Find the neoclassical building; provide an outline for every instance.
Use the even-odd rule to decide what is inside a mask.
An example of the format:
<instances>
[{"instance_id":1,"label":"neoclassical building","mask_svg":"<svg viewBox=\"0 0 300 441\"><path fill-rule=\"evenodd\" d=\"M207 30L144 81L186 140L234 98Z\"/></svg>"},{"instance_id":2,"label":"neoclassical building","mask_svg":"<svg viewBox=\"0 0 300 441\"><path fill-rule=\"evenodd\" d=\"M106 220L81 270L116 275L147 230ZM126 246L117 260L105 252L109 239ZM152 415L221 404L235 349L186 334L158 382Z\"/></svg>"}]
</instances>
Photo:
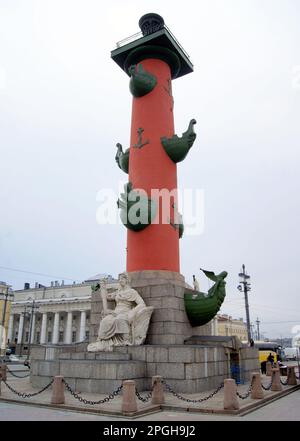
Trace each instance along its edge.
<instances>
[{"instance_id":1,"label":"neoclassical building","mask_svg":"<svg viewBox=\"0 0 300 441\"><path fill-rule=\"evenodd\" d=\"M223 336L236 336L242 341L248 341L247 327L242 318L238 319L233 319L232 317L225 314L218 314L217 316L217 320L218 334L216 335Z\"/></svg>"},{"instance_id":2,"label":"neoclassical building","mask_svg":"<svg viewBox=\"0 0 300 441\"><path fill-rule=\"evenodd\" d=\"M36 283L33 289L29 284L25 284L24 289L14 291L14 300L12 303L7 335L8 343L8 347L17 347L24 346L25 351L28 344L69 344L88 340L89 336L89 330L91 303L91 287L104 277L108 277L108 286L113 287L119 283L111 275L99 274L96 277L92 277L81 283L66 284L63 282L51 282L51 286L46 287Z\"/></svg>"}]
</instances>

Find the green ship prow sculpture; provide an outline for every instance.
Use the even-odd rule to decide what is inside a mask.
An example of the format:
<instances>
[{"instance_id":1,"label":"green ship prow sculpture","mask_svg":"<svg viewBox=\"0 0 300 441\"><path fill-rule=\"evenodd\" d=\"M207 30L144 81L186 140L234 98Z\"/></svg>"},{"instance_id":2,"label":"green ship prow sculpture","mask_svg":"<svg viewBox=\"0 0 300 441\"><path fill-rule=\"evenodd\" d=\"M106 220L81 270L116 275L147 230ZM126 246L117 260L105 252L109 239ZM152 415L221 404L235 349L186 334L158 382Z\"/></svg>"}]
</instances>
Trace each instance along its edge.
<instances>
[{"instance_id":1,"label":"green ship prow sculpture","mask_svg":"<svg viewBox=\"0 0 300 441\"><path fill-rule=\"evenodd\" d=\"M192 119L189 124L187 131L183 133L181 137L179 137L175 134L172 138L162 137L161 142L166 152L172 161L176 163L183 161L186 157L189 151L193 145L196 138L196 134L194 131L194 125L196 124L196 120Z\"/></svg>"},{"instance_id":2,"label":"green ship prow sculpture","mask_svg":"<svg viewBox=\"0 0 300 441\"><path fill-rule=\"evenodd\" d=\"M213 319L220 309L226 295L225 285L226 285L225 279L228 274L225 270L218 275L210 271L202 270L207 277L216 283L208 290L208 294L186 288L185 290L184 299L186 312L190 323L192 327L202 326L208 323Z\"/></svg>"},{"instance_id":3,"label":"green ship prow sculpture","mask_svg":"<svg viewBox=\"0 0 300 441\"><path fill-rule=\"evenodd\" d=\"M117 153L115 157L117 164L121 170L128 174L129 172L129 164L130 150L129 148L123 152L122 144L118 143L116 145L117 149Z\"/></svg>"}]
</instances>

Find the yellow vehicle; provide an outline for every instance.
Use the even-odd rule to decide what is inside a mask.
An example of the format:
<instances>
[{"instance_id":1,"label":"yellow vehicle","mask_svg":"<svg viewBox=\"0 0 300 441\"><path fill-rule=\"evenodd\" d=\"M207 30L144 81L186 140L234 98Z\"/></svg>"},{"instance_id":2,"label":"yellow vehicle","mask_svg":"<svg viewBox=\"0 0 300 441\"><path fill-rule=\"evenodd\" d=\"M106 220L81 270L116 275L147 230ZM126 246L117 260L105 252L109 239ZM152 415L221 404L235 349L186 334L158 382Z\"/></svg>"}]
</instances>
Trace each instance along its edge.
<instances>
[{"instance_id":1,"label":"yellow vehicle","mask_svg":"<svg viewBox=\"0 0 300 441\"><path fill-rule=\"evenodd\" d=\"M254 346L258 349L259 353L259 360L261 368L261 370L264 374L266 367L265 369L265 364L268 360L269 355L271 354L274 358L274 362L281 361L282 357L282 348L278 343L272 342L259 341L255 341Z\"/></svg>"},{"instance_id":2,"label":"yellow vehicle","mask_svg":"<svg viewBox=\"0 0 300 441\"><path fill-rule=\"evenodd\" d=\"M259 362L261 363L265 361L268 361L268 358L270 354L274 357L274 362L278 362L277 353L272 350L263 350L259 349Z\"/></svg>"}]
</instances>

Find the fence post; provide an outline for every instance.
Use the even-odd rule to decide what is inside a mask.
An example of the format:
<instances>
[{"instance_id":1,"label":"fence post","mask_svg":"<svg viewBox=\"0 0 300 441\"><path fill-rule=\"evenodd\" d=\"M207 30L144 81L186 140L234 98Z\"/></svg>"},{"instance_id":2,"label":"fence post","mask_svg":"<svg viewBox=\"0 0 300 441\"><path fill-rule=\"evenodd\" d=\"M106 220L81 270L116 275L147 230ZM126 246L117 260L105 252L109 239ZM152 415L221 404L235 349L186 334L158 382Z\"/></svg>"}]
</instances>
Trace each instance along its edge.
<instances>
[{"instance_id":1,"label":"fence post","mask_svg":"<svg viewBox=\"0 0 300 441\"><path fill-rule=\"evenodd\" d=\"M52 391L51 404L65 404L65 396L64 392L65 390L65 386L63 382L63 376L56 376L55 375L54 380L52 387Z\"/></svg>"},{"instance_id":2,"label":"fence post","mask_svg":"<svg viewBox=\"0 0 300 441\"><path fill-rule=\"evenodd\" d=\"M239 410L239 403L237 393L237 386L235 380L231 379L225 379L224 382L224 409L227 410Z\"/></svg>"},{"instance_id":3,"label":"fence post","mask_svg":"<svg viewBox=\"0 0 300 441\"><path fill-rule=\"evenodd\" d=\"M262 399L264 398L264 394L261 383L261 378L260 373L252 373L252 381L251 398L254 399Z\"/></svg>"},{"instance_id":4,"label":"fence post","mask_svg":"<svg viewBox=\"0 0 300 441\"><path fill-rule=\"evenodd\" d=\"M271 391L282 391L282 386L280 380L280 372L279 368L273 368L272 371L272 382Z\"/></svg>"},{"instance_id":5,"label":"fence post","mask_svg":"<svg viewBox=\"0 0 300 441\"><path fill-rule=\"evenodd\" d=\"M162 381L162 377L160 376L153 376L152 379L152 404L159 405L164 403L164 391Z\"/></svg>"},{"instance_id":6,"label":"fence post","mask_svg":"<svg viewBox=\"0 0 300 441\"><path fill-rule=\"evenodd\" d=\"M133 380L126 380L124 381L123 382L123 386L122 407L122 412L125 413L132 413L137 412L136 390L135 381Z\"/></svg>"},{"instance_id":7,"label":"fence post","mask_svg":"<svg viewBox=\"0 0 300 441\"><path fill-rule=\"evenodd\" d=\"M271 362L267 362L266 365L266 376L272 376L272 364Z\"/></svg>"},{"instance_id":8,"label":"fence post","mask_svg":"<svg viewBox=\"0 0 300 441\"><path fill-rule=\"evenodd\" d=\"M289 366L291 367L287 367L287 379L288 383L287 384L291 386L293 385L297 385L297 381L295 373L295 367L293 366Z\"/></svg>"},{"instance_id":9,"label":"fence post","mask_svg":"<svg viewBox=\"0 0 300 441\"><path fill-rule=\"evenodd\" d=\"M1 363L0 366L0 380L7 381L7 365L5 363Z\"/></svg>"}]
</instances>

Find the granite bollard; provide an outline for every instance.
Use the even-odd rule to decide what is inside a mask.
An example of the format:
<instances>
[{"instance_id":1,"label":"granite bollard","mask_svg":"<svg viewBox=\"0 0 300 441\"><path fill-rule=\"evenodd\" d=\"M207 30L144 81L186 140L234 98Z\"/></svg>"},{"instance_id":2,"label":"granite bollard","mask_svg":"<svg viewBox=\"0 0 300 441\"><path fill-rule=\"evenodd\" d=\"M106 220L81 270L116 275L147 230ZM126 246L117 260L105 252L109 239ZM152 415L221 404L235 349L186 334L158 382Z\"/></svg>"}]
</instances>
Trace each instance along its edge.
<instances>
[{"instance_id":1,"label":"granite bollard","mask_svg":"<svg viewBox=\"0 0 300 441\"><path fill-rule=\"evenodd\" d=\"M234 379L225 379L224 382L224 409L227 410L239 410L240 407L239 404L237 393L237 387L236 383Z\"/></svg>"},{"instance_id":2,"label":"granite bollard","mask_svg":"<svg viewBox=\"0 0 300 441\"><path fill-rule=\"evenodd\" d=\"M261 378L260 373L252 373L252 381L251 398L254 399L262 399L264 398L264 394L263 389L261 383Z\"/></svg>"},{"instance_id":3,"label":"granite bollard","mask_svg":"<svg viewBox=\"0 0 300 441\"><path fill-rule=\"evenodd\" d=\"M65 386L63 380L63 376L56 376L55 375L54 380L52 387L52 391L51 404L65 404L65 396L64 392L65 390Z\"/></svg>"},{"instance_id":4,"label":"granite bollard","mask_svg":"<svg viewBox=\"0 0 300 441\"><path fill-rule=\"evenodd\" d=\"M137 412L136 390L135 380L126 380L124 381L123 382L123 389L122 408L122 412L125 413L132 413Z\"/></svg>"},{"instance_id":5,"label":"granite bollard","mask_svg":"<svg viewBox=\"0 0 300 441\"><path fill-rule=\"evenodd\" d=\"M272 376L272 364L271 362L267 362L266 365L266 376Z\"/></svg>"},{"instance_id":6,"label":"granite bollard","mask_svg":"<svg viewBox=\"0 0 300 441\"><path fill-rule=\"evenodd\" d=\"M153 404L157 405L164 404L165 399L164 398L164 391L162 381L162 377L160 376L153 376L152 379L152 389L153 387L152 394L152 404Z\"/></svg>"},{"instance_id":7,"label":"granite bollard","mask_svg":"<svg viewBox=\"0 0 300 441\"><path fill-rule=\"evenodd\" d=\"M288 385L292 386L293 385L297 385L297 380L295 372L295 367L293 366L291 366L287 368L287 377Z\"/></svg>"},{"instance_id":8,"label":"granite bollard","mask_svg":"<svg viewBox=\"0 0 300 441\"><path fill-rule=\"evenodd\" d=\"M282 386L280 380L280 372L279 368L273 368L272 371L272 382L271 391L282 391Z\"/></svg>"},{"instance_id":9,"label":"granite bollard","mask_svg":"<svg viewBox=\"0 0 300 441\"><path fill-rule=\"evenodd\" d=\"M5 363L1 363L0 366L0 381L3 380L3 381L7 381L7 365Z\"/></svg>"}]
</instances>

